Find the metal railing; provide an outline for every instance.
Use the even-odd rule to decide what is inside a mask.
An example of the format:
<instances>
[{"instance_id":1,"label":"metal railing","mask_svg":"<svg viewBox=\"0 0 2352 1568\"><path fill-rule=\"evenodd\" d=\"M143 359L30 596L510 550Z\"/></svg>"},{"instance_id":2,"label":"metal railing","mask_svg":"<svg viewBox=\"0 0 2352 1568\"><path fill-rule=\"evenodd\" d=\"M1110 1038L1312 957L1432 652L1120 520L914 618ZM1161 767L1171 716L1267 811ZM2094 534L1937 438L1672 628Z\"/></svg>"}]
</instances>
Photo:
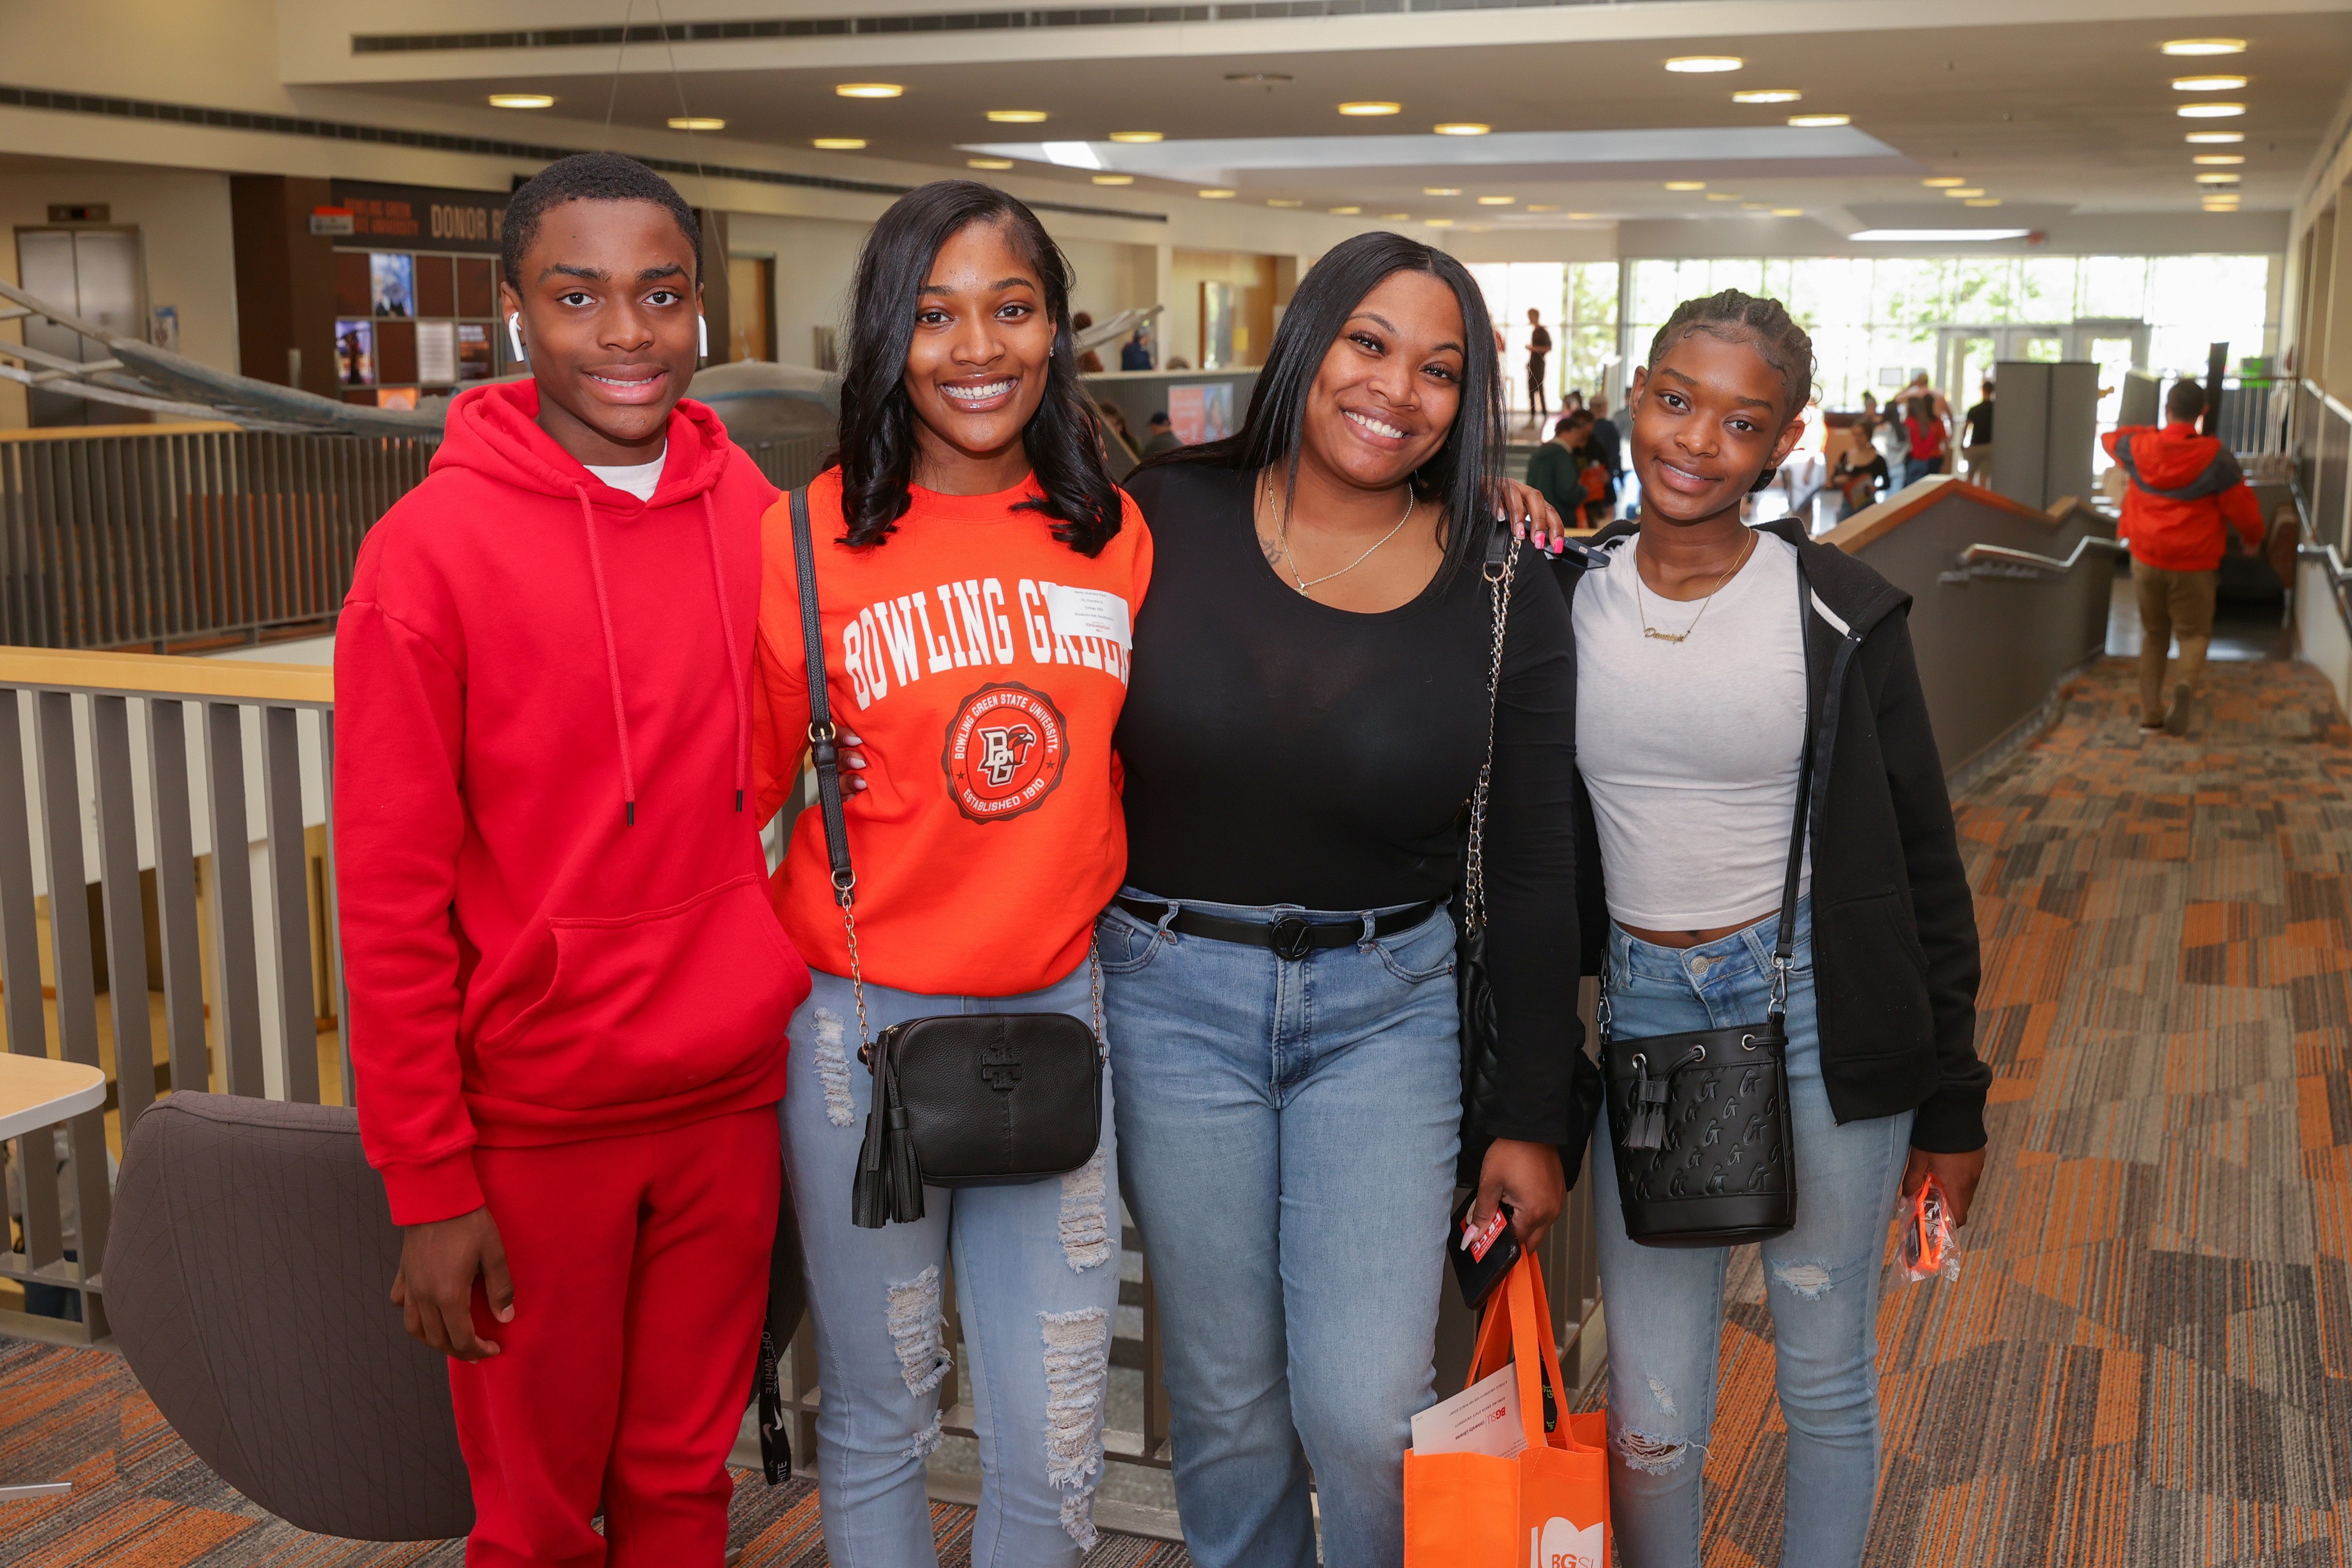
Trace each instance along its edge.
<instances>
[{"instance_id":1,"label":"metal railing","mask_svg":"<svg viewBox=\"0 0 2352 1568\"><path fill-rule=\"evenodd\" d=\"M835 443L830 433L757 441L744 448L765 477L780 489L788 490L804 486L823 469L823 459Z\"/></svg>"},{"instance_id":2,"label":"metal railing","mask_svg":"<svg viewBox=\"0 0 2352 1568\"><path fill-rule=\"evenodd\" d=\"M435 444L422 439L287 435L215 427L164 427L153 433L0 439L0 645L70 648L152 646L259 633L277 626L330 619L338 612L366 530L425 474Z\"/></svg>"},{"instance_id":3,"label":"metal railing","mask_svg":"<svg viewBox=\"0 0 2352 1568\"><path fill-rule=\"evenodd\" d=\"M2029 577L2048 574L2063 575L2071 572L2086 553L2127 554L2129 546L2120 540L2099 535L2086 535L2077 540L2070 553L2062 558L2006 546L1979 542L1968 545L1958 553L1958 568L1940 574L1940 582L1962 584L1979 576L2022 574Z\"/></svg>"}]
</instances>

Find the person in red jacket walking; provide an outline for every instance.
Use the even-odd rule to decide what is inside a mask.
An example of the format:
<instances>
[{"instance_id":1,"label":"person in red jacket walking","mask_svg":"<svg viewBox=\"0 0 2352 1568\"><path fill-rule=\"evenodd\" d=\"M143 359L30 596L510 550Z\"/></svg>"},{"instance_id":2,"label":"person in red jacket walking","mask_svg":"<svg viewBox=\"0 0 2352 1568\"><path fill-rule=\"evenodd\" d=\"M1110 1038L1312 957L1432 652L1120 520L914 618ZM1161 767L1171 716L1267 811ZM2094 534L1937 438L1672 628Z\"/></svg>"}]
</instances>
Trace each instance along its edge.
<instances>
[{"instance_id":1,"label":"person in red jacket walking","mask_svg":"<svg viewBox=\"0 0 2352 1568\"><path fill-rule=\"evenodd\" d=\"M810 983L770 907L751 801L751 690L762 514L776 495L707 407L680 400L698 361L700 247L693 213L665 181L634 159L594 153L560 160L518 190L505 210L501 307L533 379L473 388L456 398L429 475L367 535L337 631L338 877L362 1135L404 1237L394 1292L410 1332L445 1352L477 1510L468 1564L719 1565L732 1484L724 1465L751 1388L776 1216L787 1021Z\"/></svg>"},{"instance_id":2,"label":"person in red jacket walking","mask_svg":"<svg viewBox=\"0 0 2352 1568\"><path fill-rule=\"evenodd\" d=\"M2128 544L2143 631L2139 667L2143 732L2188 733L2210 644L2221 563L2230 526L2238 529L2250 552L2261 549L2263 531L2259 503L2231 453L2219 439L2196 432L2206 401L2201 385L2185 378L2174 384L2166 399L2166 424L2160 428L2126 426L2103 437L2103 444L2128 479L2117 536ZM2178 634L2181 658L2170 710L2164 703L2168 644Z\"/></svg>"}]
</instances>

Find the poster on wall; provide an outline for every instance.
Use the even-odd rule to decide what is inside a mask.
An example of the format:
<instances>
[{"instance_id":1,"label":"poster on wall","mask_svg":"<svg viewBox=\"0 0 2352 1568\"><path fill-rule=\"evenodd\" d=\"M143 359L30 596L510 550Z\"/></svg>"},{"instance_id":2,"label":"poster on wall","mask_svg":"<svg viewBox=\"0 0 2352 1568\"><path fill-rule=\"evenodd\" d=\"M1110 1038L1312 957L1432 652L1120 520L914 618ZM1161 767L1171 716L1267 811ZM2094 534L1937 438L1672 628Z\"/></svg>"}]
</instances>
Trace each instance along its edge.
<instances>
[{"instance_id":1,"label":"poster on wall","mask_svg":"<svg viewBox=\"0 0 2352 1568\"><path fill-rule=\"evenodd\" d=\"M345 320L338 322L336 355L339 384L344 386L365 386L373 384L375 380L373 327L372 321Z\"/></svg>"},{"instance_id":2,"label":"poster on wall","mask_svg":"<svg viewBox=\"0 0 2352 1568\"><path fill-rule=\"evenodd\" d=\"M1233 386L1229 382L1201 384L1176 384L1168 388L1169 412L1173 433L1180 443L1190 446L1223 439L1232 434Z\"/></svg>"},{"instance_id":3,"label":"poster on wall","mask_svg":"<svg viewBox=\"0 0 2352 1568\"><path fill-rule=\"evenodd\" d=\"M458 379L467 381L488 379L495 374L490 329L482 323L458 323L457 330L457 351L458 364Z\"/></svg>"},{"instance_id":4,"label":"poster on wall","mask_svg":"<svg viewBox=\"0 0 2352 1568\"><path fill-rule=\"evenodd\" d=\"M407 254L377 253L369 256L372 313L376 316L410 317L415 315L415 258Z\"/></svg>"},{"instance_id":5,"label":"poster on wall","mask_svg":"<svg viewBox=\"0 0 2352 1568\"><path fill-rule=\"evenodd\" d=\"M418 322L416 330L417 378L422 384L445 385L458 380L457 324L448 321L426 321Z\"/></svg>"}]
</instances>

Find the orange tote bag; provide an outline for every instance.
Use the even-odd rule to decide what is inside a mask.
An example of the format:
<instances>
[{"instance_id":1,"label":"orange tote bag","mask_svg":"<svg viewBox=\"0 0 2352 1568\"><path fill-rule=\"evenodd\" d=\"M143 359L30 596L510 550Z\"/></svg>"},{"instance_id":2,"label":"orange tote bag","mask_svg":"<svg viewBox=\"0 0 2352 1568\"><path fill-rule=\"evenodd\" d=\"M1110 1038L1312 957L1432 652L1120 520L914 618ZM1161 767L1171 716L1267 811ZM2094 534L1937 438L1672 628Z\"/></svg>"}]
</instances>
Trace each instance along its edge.
<instances>
[{"instance_id":1,"label":"orange tote bag","mask_svg":"<svg viewBox=\"0 0 2352 1568\"><path fill-rule=\"evenodd\" d=\"M1518 1399L1528 1447L1511 1459L1476 1453L1407 1454L1404 1458L1404 1568L1609 1568L1609 1501L1604 1413L1569 1414L1544 1284L1535 1258L1523 1257L1487 1304L1467 1385L1515 1363ZM1559 1431L1545 1433L1539 1368L1562 1405Z\"/></svg>"}]
</instances>

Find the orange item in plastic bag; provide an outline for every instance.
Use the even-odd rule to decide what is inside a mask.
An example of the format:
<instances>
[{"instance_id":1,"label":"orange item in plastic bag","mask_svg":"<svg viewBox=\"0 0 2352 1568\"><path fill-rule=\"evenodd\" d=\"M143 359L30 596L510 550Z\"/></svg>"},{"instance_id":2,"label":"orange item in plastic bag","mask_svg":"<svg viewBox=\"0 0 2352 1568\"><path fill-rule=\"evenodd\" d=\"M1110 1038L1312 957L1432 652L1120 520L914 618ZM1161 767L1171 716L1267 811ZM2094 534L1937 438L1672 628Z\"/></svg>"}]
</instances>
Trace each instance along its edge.
<instances>
[{"instance_id":1,"label":"orange item in plastic bag","mask_svg":"<svg viewBox=\"0 0 2352 1568\"><path fill-rule=\"evenodd\" d=\"M1526 1255L1487 1302L1466 1387L1511 1363L1516 1365L1519 1410L1528 1447L1510 1459L1480 1453L1407 1454L1404 1458L1404 1568L1609 1568L1609 1499L1605 1446L1605 1414L1561 1414L1556 1432L1544 1432L1545 1379L1563 1407L1567 1400L1540 1270L1533 1255Z\"/></svg>"}]
</instances>

